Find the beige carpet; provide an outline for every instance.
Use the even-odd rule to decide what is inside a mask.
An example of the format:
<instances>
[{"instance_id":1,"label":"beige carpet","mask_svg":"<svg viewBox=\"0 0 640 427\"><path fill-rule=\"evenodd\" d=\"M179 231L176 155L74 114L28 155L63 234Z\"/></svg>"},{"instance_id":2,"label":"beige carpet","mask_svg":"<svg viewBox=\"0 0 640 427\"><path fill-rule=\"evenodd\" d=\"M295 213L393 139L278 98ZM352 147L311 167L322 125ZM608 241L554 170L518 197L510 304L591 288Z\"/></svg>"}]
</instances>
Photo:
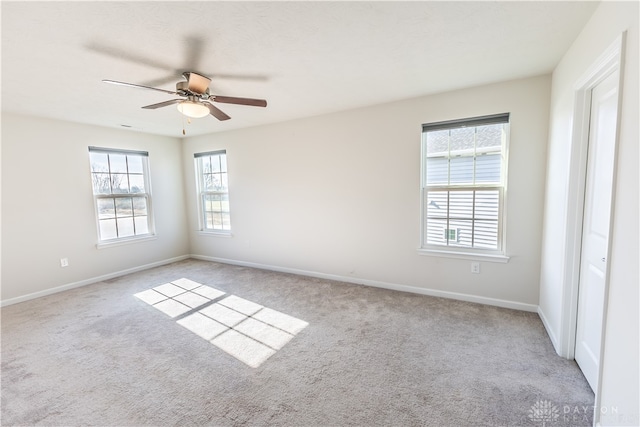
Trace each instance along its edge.
<instances>
[{"instance_id":1,"label":"beige carpet","mask_svg":"<svg viewBox=\"0 0 640 427\"><path fill-rule=\"evenodd\" d=\"M202 261L188 260L3 308L2 313L1 425L192 426L204 425L221 426L480 426L586 426L592 423L593 394L575 363L556 356L537 314ZM270 349L266 358L251 359L264 348ZM287 320L298 327L287 332ZM162 296L147 293L154 287Z\"/></svg>"}]
</instances>

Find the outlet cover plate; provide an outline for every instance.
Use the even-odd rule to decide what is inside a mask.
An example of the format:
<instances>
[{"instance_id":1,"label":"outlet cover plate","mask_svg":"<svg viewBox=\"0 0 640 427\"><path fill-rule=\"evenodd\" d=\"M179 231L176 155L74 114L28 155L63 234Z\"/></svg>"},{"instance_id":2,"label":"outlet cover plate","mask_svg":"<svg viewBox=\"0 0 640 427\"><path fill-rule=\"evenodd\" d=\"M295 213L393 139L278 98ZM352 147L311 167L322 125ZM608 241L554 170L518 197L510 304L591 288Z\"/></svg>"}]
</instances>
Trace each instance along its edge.
<instances>
[{"instance_id":1,"label":"outlet cover plate","mask_svg":"<svg viewBox=\"0 0 640 427\"><path fill-rule=\"evenodd\" d=\"M480 263L478 262L472 262L471 265L471 273L478 274L480 273Z\"/></svg>"}]
</instances>

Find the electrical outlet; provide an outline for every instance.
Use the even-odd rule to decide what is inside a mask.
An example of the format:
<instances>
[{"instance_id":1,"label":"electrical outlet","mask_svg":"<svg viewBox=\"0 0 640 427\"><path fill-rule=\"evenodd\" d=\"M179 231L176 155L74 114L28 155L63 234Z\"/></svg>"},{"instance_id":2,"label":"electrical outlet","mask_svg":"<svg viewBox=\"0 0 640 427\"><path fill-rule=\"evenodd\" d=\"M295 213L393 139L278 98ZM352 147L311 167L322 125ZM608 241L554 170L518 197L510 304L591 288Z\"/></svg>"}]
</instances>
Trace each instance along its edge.
<instances>
[{"instance_id":1,"label":"electrical outlet","mask_svg":"<svg viewBox=\"0 0 640 427\"><path fill-rule=\"evenodd\" d=\"M60 266L63 267L67 267L69 266L69 262L68 258L61 258L60 261Z\"/></svg>"},{"instance_id":2,"label":"electrical outlet","mask_svg":"<svg viewBox=\"0 0 640 427\"><path fill-rule=\"evenodd\" d=\"M480 263L478 262L472 262L471 265L471 273L478 274L480 273Z\"/></svg>"}]
</instances>

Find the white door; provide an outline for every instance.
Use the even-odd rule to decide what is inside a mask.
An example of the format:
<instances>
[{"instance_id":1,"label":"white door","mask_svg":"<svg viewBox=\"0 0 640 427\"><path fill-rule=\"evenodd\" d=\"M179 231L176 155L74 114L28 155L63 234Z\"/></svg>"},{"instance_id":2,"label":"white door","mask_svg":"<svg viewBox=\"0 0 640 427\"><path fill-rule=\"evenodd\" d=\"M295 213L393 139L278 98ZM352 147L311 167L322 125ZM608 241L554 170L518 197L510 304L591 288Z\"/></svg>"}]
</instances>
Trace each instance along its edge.
<instances>
[{"instance_id":1,"label":"white door","mask_svg":"<svg viewBox=\"0 0 640 427\"><path fill-rule=\"evenodd\" d=\"M582 370L592 389L596 391L599 373L600 355L603 326L603 315L608 261L607 256L609 237L614 170L615 142L617 122L618 90L618 74L613 73L595 87L592 91L591 111L588 148L580 271L576 338L575 359Z\"/></svg>"}]
</instances>

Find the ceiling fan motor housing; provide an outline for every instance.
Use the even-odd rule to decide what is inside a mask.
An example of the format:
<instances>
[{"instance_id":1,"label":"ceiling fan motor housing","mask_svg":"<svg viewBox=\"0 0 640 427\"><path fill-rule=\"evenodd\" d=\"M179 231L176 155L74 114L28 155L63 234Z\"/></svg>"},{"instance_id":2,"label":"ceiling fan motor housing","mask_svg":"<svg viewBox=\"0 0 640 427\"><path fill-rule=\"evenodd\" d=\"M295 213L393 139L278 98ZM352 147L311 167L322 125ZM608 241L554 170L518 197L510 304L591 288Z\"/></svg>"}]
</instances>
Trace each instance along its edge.
<instances>
[{"instance_id":1,"label":"ceiling fan motor housing","mask_svg":"<svg viewBox=\"0 0 640 427\"><path fill-rule=\"evenodd\" d=\"M176 83L176 92L184 92L188 90L188 82L184 81L180 81Z\"/></svg>"},{"instance_id":2,"label":"ceiling fan motor housing","mask_svg":"<svg viewBox=\"0 0 640 427\"><path fill-rule=\"evenodd\" d=\"M207 99L209 94L209 90L208 88L202 92L193 92L195 91L189 89L189 83L186 81L180 81L176 83L176 91L179 95L183 96L196 95L200 96L205 99Z\"/></svg>"}]
</instances>

